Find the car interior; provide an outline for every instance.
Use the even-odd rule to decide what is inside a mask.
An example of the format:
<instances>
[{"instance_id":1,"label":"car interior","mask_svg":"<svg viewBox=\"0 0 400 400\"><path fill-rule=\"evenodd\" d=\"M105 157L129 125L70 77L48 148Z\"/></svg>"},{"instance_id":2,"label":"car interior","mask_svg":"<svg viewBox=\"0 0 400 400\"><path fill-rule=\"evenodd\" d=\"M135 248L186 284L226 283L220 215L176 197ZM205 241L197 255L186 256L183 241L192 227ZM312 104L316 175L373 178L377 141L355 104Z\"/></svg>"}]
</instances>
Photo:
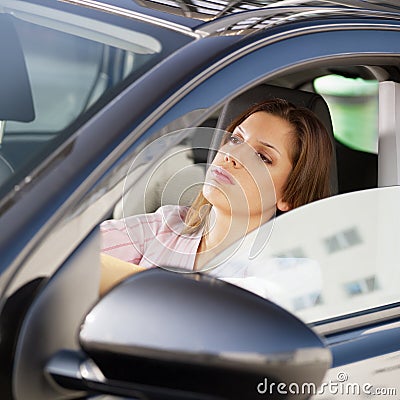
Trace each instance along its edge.
<instances>
[{"instance_id":1,"label":"car interior","mask_svg":"<svg viewBox=\"0 0 400 400\"><path fill-rule=\"evenodd\" d=\"M201 188L207 166L221 142L221 132L240 111L257 102L273 97L285 98L294 103L312 109L332 134L335 150L331 181L332 191L331 202L319 201L288 212L275 220L274 232L262 253L263 260L274 260L275 264L271 268L279 278L277 282L293 293L289 309L308 322L314 321L378 304L384 304L390 299L397 299L396 291L388 276L396 277L398 273L393 261L393 233L390 222L386 220L386 212L377 208L379 204L391 204L397 193L388 192L395 183L388 172L392 170L395 150L393 146L382 141L382 127L395 122L393 113L378 103L394 104L393 89L399 86L399 70L394 60L375 59L359 59L360 65L355 65L355 59L348 63L342 60L340 64L320 65L269 79L238 93L230 99L202 124L202 128L190 128L188 136L177 146L168 151L167 162L161 160L123 195L124 199L114 209L113 218L117 219L141 213L152 212L162 205L173 204L189 205ZM373 86L372 94L358 93L351 95L345 93L331 96L317 91L316 79L340 76L352 91L354 83ZM263 296L264 289L258 291L257 285L246 286L234 278L228 281L253 291ZM367 135L371 136L369 146L358 145L357 140ZM349 126L355 142L339 134ZM293 276L297 282L309 282L301 288L288 283ZM282 304L287 300L275 298L275 302ZM317 220L322 223L309 225L310 220ZM144 193L142 201L135 193ZM305 259L309 260L307 266L300 264ZM377 188L386 190L370 191ZM291 274L284 274L291 269Z\"/></svg>"},{"instance_id":2,"label":"car interior","mask_svg":"<svg viewBox=\"0 0 400 400\"><path fill-rule=\"evenodd\" d=\"M189 204L199 189L201 180L204 176L207 163L214 157L222 132L229 124L233 118L252 105L271 98L283 98L296 105L308 108L317 115L331 135L336 150L332 162L331 194L340 194L378 187L378 155L376 150L361 149L344 142L335 131L331 121L336 117L343 120L344 116L333 114L325 96L316 92L314 82L318 77L335 76L343 77L351 81L374 82L378 85L378 80L398 80L399 72L397 67L383 67L343 65L345 66L312 68L263 82L241 93L229 101L202 124L202 129L195 130L174 150L179 150L179 159L175 156L168 156L168 164L174 167L161 169L159 164L136 184L136 188L143 184L144 179L147 183L149 189L141 202L136 195L134 203L128 190L125 194L124 213L122 211L122 204L117 205L114 211L114 218L146 212L152 212L162 205L174 203ZM376 109L373 116L377 125L370 128L374 131L376 143L378 139L378 92L376 87L376 92L369 101L373 102ZM367 109L361 104L358 113L353 115L352 129L358 125L365 116ZM367 96L349 100L345 97L336 96L336 101L344 101L363 102ZM188 187L187 182L197 182L186 192L183 186ZM177 193L184 192L183 196L177 197ZM168 154L173 154L173 149Z\"/></svg>"}]
</instances>

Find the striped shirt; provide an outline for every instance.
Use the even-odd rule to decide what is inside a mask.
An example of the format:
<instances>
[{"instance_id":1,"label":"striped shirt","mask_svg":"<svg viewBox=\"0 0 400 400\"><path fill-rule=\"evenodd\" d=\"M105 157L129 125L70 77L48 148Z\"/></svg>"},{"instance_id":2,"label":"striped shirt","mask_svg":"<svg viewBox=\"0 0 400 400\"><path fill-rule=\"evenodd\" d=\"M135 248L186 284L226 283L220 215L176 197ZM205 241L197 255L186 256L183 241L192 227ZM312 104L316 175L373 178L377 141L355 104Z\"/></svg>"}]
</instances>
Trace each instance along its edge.
<instances>
[{"instance_id":1,"label":"striped shirt","mask_svg":"<svg viewBox=\"0 0 400 400\"><path fill-rule=\"evenodd\" d=\"M157 266L164 267L176 267L193 270L195 259L202 234L202 230L194 234L182 234L185 217L189 208L175 205L161 206L155 213L138 215L119 220L109 220L102 223L100 227L102 238L102 252L128 262L148 268Z\"/></svg>"}]
</instances>

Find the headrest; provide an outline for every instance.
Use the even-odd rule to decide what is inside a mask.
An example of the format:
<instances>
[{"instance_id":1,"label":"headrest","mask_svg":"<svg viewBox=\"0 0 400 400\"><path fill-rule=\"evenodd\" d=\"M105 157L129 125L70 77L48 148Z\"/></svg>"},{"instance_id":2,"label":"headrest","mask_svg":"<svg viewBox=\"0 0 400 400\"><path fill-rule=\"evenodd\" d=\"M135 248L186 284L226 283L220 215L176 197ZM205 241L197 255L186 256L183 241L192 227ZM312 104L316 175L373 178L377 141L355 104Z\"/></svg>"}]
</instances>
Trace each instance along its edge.
<instances>
[{"instance_id":1,"label":"headrest","mask_svg":"<svg viewBox=\"0 0 400 400\"><path fill-rule=\"evenodd\" d=\"M333 140L333 129L329 109L324 99L319 94L298 90L286 88L263 84L247 91L225 104L218 120L216 133L219 130L225 130L235 119L249 108L267 100L277 98L284 99L298 107L304 107L312 111L320 120L324 125ZM338 191L337 170L335 153L333 153L331 172L331 186L332 194L336 194ZM215 142L212 144L215 146Z\"/></svg>"},{"instance_id":2,"label":"headrest","mask_svg":"<svg viewBox=\"0 0 400 400\"><path fill-rule=\"evenodd\" d=\"M0 52L1 56L0 61L0 120L7 121L9 120L14 121L29 122L34 120L35 116L31 89L25 62L24 56L17 33L9 16L4 14L0 14Z\"/></svg>"}]
</instances>

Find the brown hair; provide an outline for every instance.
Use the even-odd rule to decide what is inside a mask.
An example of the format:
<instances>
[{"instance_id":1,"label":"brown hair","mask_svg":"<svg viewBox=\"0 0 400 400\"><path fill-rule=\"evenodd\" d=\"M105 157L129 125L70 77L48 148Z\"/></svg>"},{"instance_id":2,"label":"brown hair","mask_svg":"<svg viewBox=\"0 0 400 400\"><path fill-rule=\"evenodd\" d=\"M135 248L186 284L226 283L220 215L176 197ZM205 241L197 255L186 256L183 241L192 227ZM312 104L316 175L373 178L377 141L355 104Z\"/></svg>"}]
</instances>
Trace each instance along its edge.
<instances>
[{"instance_id":1,"label":"brown hair","mask_svg":"<svg viewBox=\"0 0 400 400\"><path fill-rule=\"evenodd\" d=\"M282 200L286 202L293 208L327 197L331 194L330 185L330 172L333 150L333 142L326 129L314 113L305 108L297 107L283 99L273 99L256 105L247 110L229 125L226 131L232 133L237 126L255 112L265 112L281 118L289 123L293 128L293 137L290 155L293 167L284 186ZM192 204L187 214L185 222L186 226L185 233L193 233L203 226L206 221L210 204L200 192Z\"/></svg>"}]
</instances>

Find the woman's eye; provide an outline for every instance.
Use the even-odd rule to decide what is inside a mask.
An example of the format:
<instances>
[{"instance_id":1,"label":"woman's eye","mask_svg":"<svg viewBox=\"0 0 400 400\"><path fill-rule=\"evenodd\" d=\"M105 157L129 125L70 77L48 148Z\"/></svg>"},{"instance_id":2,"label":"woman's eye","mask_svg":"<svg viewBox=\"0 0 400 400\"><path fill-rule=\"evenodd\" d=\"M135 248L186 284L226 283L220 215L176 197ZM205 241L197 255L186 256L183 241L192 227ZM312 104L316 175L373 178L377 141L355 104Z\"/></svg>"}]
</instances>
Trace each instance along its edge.
<instances>
[{"instance_id":1,"label":"woman's eye","mask_svg":"<svg viewBox=\"0 0 400 400\"><path fill-rule=\"evenodd\" d=\"M234 144L240 144L242 142L240 138L236 136L232 135L229 137L229 141Z\"/></svg>"},{"instance_id":2,"label":"woman's eye","mask_svg":"<svg viewBox=\"0 0 400 400\"><path fill-rule=\"evenodd\" d=\"M272 160L263 154L261 153L257 153L258 157L265 163L272 164Z\"/></svg>"}]
</instances>

